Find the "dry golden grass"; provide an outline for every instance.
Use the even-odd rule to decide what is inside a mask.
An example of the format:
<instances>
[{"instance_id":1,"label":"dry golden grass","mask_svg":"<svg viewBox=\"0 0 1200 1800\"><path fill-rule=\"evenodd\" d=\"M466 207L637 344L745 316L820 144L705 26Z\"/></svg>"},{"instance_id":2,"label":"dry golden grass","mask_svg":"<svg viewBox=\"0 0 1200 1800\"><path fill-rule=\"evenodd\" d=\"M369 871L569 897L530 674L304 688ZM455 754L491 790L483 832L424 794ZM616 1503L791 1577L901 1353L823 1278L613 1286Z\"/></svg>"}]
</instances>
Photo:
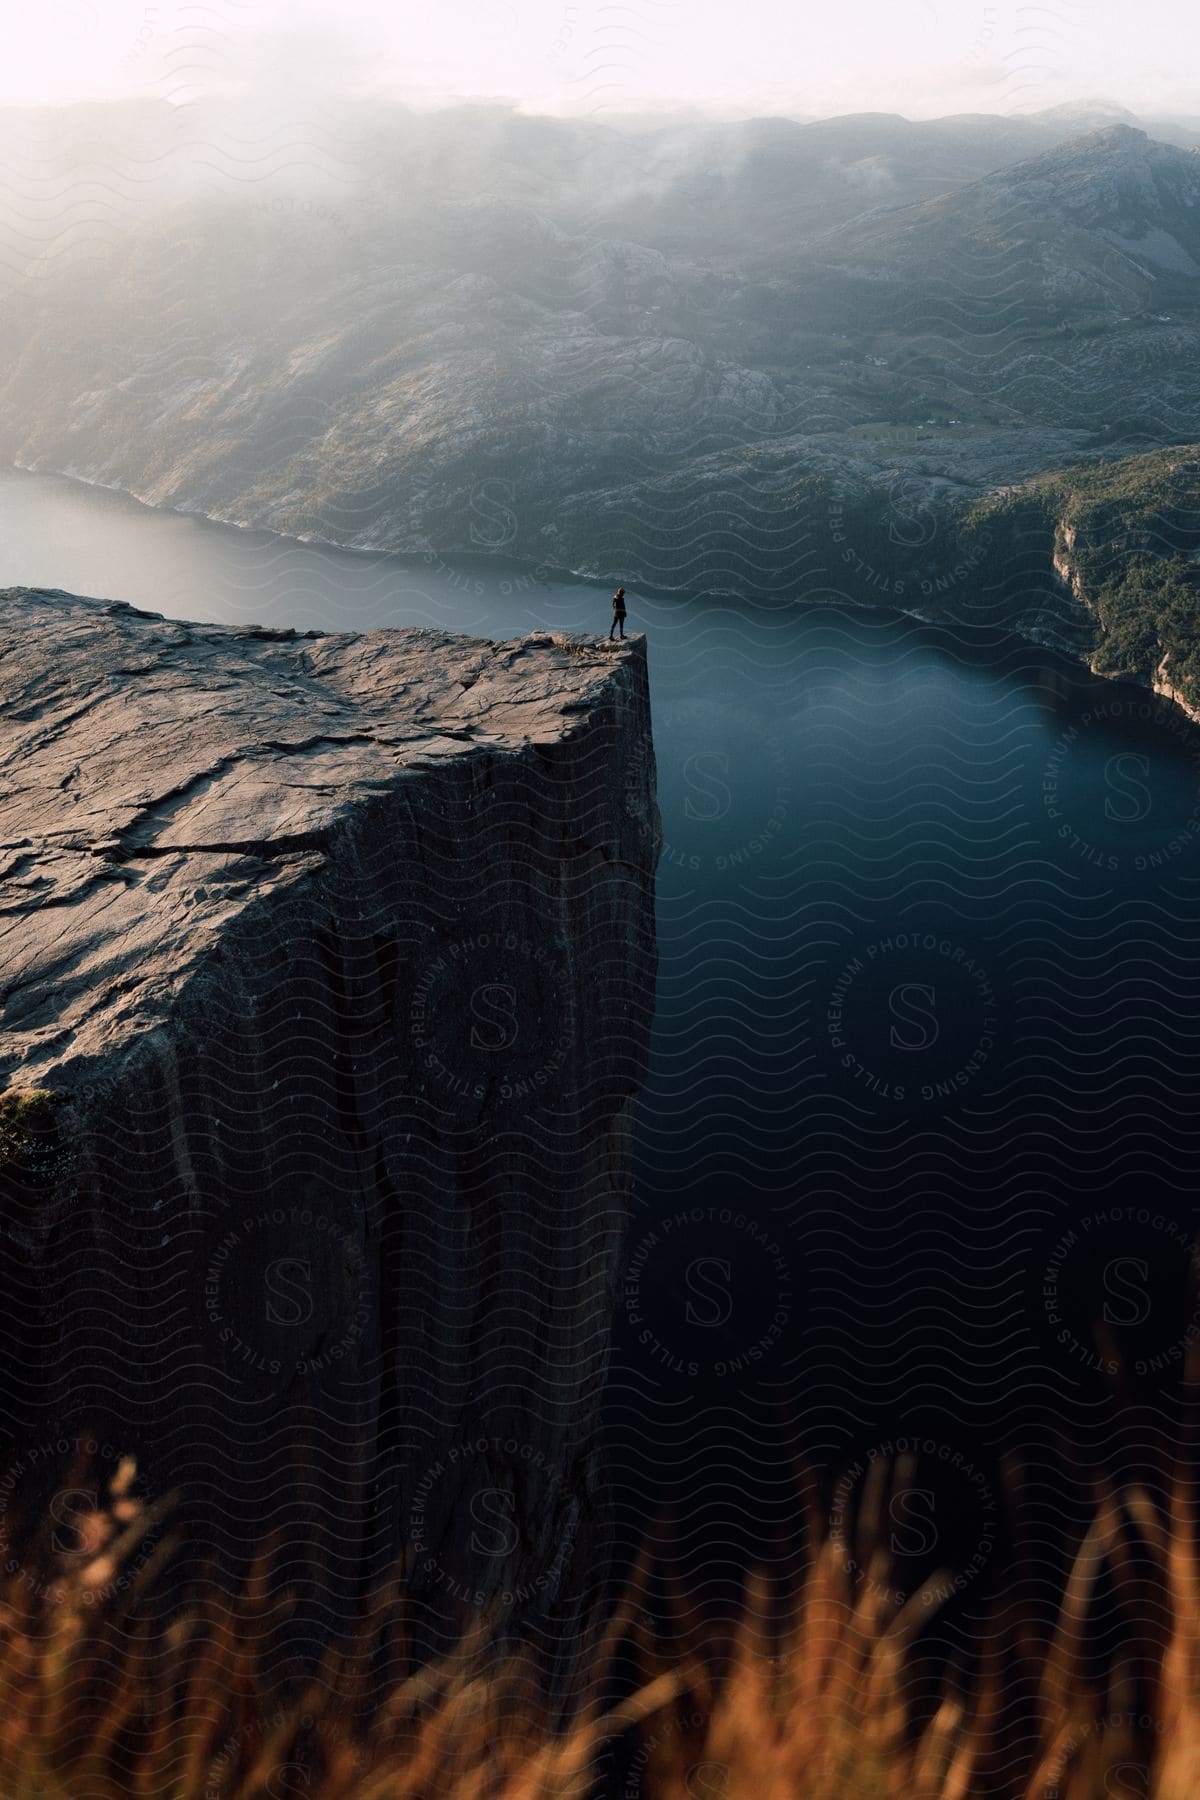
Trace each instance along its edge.
<instances>
[{"instance_id":1,"label":"dry golden grass","mask_svg":"<svg viewBox=\"0 0 1200 1800\"><path fill-rule=\"evenodd\" d=\"M969 1677L916 1716L914 1672L920 1637L946 1588L944 1573L901 1604L888 1598L887 1559L877 1542L881 1491L858 1523L855 1563L829 1538L817 1544L797 1599L782 1617L764 1581L750 1582L740 1620L717 1652L694 1625L669 1642L651 1641L633 1605L614 1621L571 1723L553 1726L528 1659L489 1660L482 1634L446 1663L422 1668L375 1705L366 1689L366 1658L327 1666L287 1699L264 1692L256 1647L277 1597L261 1564L235 1609L195 1606L164 1622L148 1601L169 1555L160 1514L132 1496L132 1466L123 1463L65 1553L48 1526L7 1563L0 1590L0 1795L7 1800L597 1800L844 1800L1196 1800L1200 1793L1200 1583L1191 1506L1181 1486L1168 1520L1141 1490L1103 1494L1093 1525L1077 1551L1049 1640L1039 1637L1014 1587L996 1610ZM1104 1659L1099 1680L1089 1633L1099 1584L1127 1590L1131 1618L1148 1624ZM605 1708L615 1649L634 1644L645 1678L632 1699Z\"/></svg>"}]
</instances>

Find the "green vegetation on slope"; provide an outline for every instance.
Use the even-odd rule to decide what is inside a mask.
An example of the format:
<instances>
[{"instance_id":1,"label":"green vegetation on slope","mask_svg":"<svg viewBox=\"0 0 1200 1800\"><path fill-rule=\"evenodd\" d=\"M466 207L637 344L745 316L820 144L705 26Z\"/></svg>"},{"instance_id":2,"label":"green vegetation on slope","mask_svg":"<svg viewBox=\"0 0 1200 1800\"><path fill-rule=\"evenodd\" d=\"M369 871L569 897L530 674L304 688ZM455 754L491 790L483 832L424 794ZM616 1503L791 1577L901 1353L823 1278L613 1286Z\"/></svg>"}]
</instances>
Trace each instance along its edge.
<instances>
[{"instance_id":1,"label":"green vegetation on slope","mask_svg":"<svg viewBox=\"0 0 1200 1800\"><path fill-rule=\"evenodd\" d=\"M1191 704L1200 704L1200 445L1187 445L1040 477L977 502L963 516L967 533L987 533L994 543L993 564L1023 552L1051 558L1062 584L1068 584L1095 618L1097 628L1089 659L1098 671L1150 681L1163 666L1166 678Z\"/></svg>"},{"instance_id":2,"label":"green vegetation on slope","mask_svg":"<svg viewBox=\"0 0 1200 1800\"><path fill-rule=\"evenodd\" d=\"M0 1095L0 1193L32 1195L47 1190L65 1169L70 1154L59 1141L54 1119L57 1096L45 1089L12 1089Z\"/></svg>"}]
</instances>

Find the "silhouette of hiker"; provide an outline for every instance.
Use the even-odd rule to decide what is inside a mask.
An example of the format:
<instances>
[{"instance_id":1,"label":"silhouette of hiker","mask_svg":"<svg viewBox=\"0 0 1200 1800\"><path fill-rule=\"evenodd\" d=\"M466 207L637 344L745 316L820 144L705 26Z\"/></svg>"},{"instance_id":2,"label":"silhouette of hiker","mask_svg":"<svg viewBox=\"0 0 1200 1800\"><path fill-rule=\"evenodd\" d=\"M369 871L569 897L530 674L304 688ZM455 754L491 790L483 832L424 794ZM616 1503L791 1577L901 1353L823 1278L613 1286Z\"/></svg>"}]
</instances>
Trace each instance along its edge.
<instances>
[{"instance_id":1,"label":"silhouette of hiker","mask_svg":"<svg viewBox=\"0 0 1200 1800\"><path fill-rule=\"evenodd\" d=\"M613 598L613 620L609 635L610 641L618 630L621 640L625 637L624 625L626 614L625 590L622 586L617 588Z\"/></svg>"}]
</instances>

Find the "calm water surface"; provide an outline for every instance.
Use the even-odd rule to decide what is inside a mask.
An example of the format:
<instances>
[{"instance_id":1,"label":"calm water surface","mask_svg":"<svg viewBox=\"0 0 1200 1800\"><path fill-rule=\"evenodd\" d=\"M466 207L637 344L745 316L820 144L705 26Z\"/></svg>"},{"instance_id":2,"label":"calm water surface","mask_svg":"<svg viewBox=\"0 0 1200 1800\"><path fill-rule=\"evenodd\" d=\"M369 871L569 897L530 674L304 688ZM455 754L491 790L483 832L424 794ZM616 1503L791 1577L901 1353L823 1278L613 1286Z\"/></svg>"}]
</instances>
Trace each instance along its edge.
<instances>
[{"instance_id":1,"label":"calm water surface","mask_svg":"<svg viewBox=\"0 0 1200 1800\"><path fill-rule=\"evenodd\" d=\"M881 612L644 596L631 592L629 626L647 632L666 847L659 877L660 981L652 1068L641 1107L638 1193L608 1412L619 1507L632 1532L660 1509L673 1513L682 1554L714 1581L746 1551L768 1555L794 1531L796 1458L815 1466L847 1517L870 1456L909 1443L954 1497L936 1554L983 1568L995 1548L997 1459L1005 1452L1134 1464L1176 1417L1181 1350L1200 1322L1190 1294L1200 1065L1200 736L1175 709L1000 634L942 630ZM609 587L539 579L498 559L412 559L337 551L164 513L54 477L0 476L0 572L4 585L51 585L197 619L347 629L425 624L498 638L539 627L606 631ZM1118 1350L1130 1380L1121 1397L1106 1367Z\"/></svg>"}]
</instances>

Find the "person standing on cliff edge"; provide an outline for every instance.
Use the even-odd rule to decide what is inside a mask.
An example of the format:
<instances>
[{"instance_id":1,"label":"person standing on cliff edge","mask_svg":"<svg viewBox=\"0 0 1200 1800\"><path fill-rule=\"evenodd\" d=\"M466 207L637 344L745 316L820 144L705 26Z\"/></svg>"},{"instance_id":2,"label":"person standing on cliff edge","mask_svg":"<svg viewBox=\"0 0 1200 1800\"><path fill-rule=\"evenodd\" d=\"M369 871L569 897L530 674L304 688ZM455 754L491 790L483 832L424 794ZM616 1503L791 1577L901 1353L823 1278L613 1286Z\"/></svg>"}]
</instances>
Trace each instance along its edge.
<instances>
[{"instance_id":1,"label":"person standing on cliff edge","mask_svg":"<svg viewBox=\"0 0 1200 1800\"><path fill-rule=\"evenodd\" d=\"M626 614L625 590L623 586L619 586L613 596L613 619L609 635L610 641L618 631L621 639L625 637L624 625Z\"/></svg>"}]
</instances>

